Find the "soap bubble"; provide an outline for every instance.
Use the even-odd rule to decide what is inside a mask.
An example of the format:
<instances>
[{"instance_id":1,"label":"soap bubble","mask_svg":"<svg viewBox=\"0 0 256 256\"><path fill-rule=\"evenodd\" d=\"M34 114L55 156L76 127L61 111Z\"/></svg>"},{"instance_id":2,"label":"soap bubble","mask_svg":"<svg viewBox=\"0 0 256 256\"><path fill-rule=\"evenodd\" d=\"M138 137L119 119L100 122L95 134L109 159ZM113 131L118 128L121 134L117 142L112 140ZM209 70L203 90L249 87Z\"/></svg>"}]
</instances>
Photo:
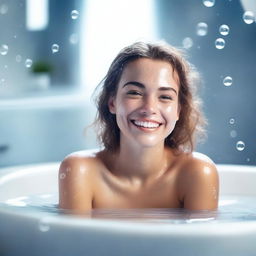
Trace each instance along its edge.
<instances>
[{"instance_id":1,"label":"soap bubble","mask_svg":"<svg viewBox=\"0 0 256 256\"><path fill-rule=\"evenodd\" d=\"M223 24L223 26L222 24L219 28L219 31L221 35L225 36L229 34L229 30L230 30L228 26L228 25Z\"/></svg>"},{"instance_id":2,"label":"soap bubble","mask_svg":"<svg viewBox=\"0 0 256 256\"><path fill-rule=\"evenodd\" d=\"M238 141L236 144L236 149L239 151L243 151L245 147L245 143L242 141Z\"/></svg>"},{"instance_id":3,"label":"soap bubble","mask_svg":"<svg viewBox=\"0 0 256 256\"><path fill-rule=\"evenodd\" d=\"M233 118L232 117L229 121L229 123L233 125L235 123L235 119Z\"/></svg>"},{"instance_id":4,"label":"soap bubble","mask_svg":"<svg viewBox=\"0 0 256 256\"><path fill-rule=\"evenodd\" d=\"M230 133L230 136L233 138L237 137L237 133L236 130L232 130Z\"/></svg>"},{"instance_id":5,"label":"soap bubble","mask_svg":"<svg viewBox=\"0 0 256 256\"><path fill-rule=\"evenodd\" d=\"M202 22L201 22L197 24L197 29L196 27L197 35L199 36L203 36L207 35L208 29L208 25L206 23Z\"/></svg>"},{"instance_id":6,"label":"soap bubble","mask_svg":"<svg viewBox=\"0 0 256 256\"><path fill-rule=\"evenodd\" d=\"M74 34L71 34L69 38L69 42L72 44L77 44L78 42L78 35L76 33L72 33Z\"/></svg>"},{"instance_id":7,"label":"soap bubble","mask_svg":"<svg viewBox=\"0 0 256 256\"><path fill-rule=\"evenodd\" d=\"M2 4L0 7L0 14L4 15L5 14L8 12L8 6L6 4Z\"/></svg>"},{"instance_id":8,"label":"soap bubble","mask_svg":"<svg viewBox=\"0 0 256 256\"><path fill-rule=\"evenodd\" d=\"M232 84L232 77L228 76L223 79L223 84L228 87L229 86L233 85Z\"/></svg>"},{"instance_id":9,"label":"soap bubble","mask_svg":"<svg viewBox=\"0 0 256 256\"><path fill-rule=\"evenodd\" d=\"M58 52L59 50L59 45L57 44L53 44L51 48L52 50L52 52L53 54Z\"/></svg>"},{"instance_id":10,"label":"soap bubble","mask_svg":"<svg viewBox=\"0 0 256 256\"><path fill-rule=\"evenodd\" d=\"M21 55L17 55L15 59L16 59L16 62L21 62L22 60L22 59Z\"/></svg>"},{"instance_id":11,"label":"soap bubble","mask_svg":"<svg viewBox=\"0 0 256 256\"><path fill-rule=\"evenodd\" d=\"M31 59L26 59L25 61L25 65L28 69L29 68L32 66L33 62Z\"/></svg>"},{"instance_id":12,"label":"soap bubble","mask_svg":"<svg viewBox=\"0 0 256 256\"><path fill-rule=\"evenodd\" d=\"M255 21L255 17L253 12L251 11L246 11L245 13L244 11L243 18L243 19L246 24L251 24Z\"/></svg>"},{"instance_id":13,"label":"soap bubble","mask_svg":"<svg viewBox=\"0 0 256 256\"><path fill-rule=\"evenodd\" d=\"M187 37L183 39L182 43L184 48L187 49L191 48L193 45L193 40L189 37Z\"/></svg>"},{"instance_id":14,"label":"soap bubble","mask_svg":"<svg viewBox=\"0 0 256 256\"><path fill-rule=\"evenodd\" d=\"M203 4L207 7L213 7L215 4L215 0L203 0Z\"/></svg>"},{"instance_id":15,"label":"soap bubble","mask_svg":"<svg viewBox=\"0 0 256 256\"><path fill-rule=\"evenodd\" d=\"M79 16L79 12L76 10L72 10L71 15L72 20L73 19L77 19Z\"/></svg>"},{"instance_id":16,"label":"soap bubble","mask_svg":"<svg viewBox=\"0 0 256 256\"><path fill-rule=\"evenodd\" d=\"M42 232L46 232L50 230L50 227L48 218L45 217L45 218L40 219L39 224L39 230Z\"/></svg>"},{"instance_id":17,"label":"soap bubble","mask_svg":"<svg viewBox=\"0 0 256 256\"><path fill-rule=\"evenodd\" d=\"M225 40L221 38L217 38L219 39L216 39L215 43L215 47L218 49L223 49L225 46Z\"/></svg>"},{"instance_id":18,"label":"soap bubble","mask_svg":"<svg viewBox=\"0 0 256 256\"><path fill-rule=\"evenodd\" d=\"M8 48L9 50L8 45L4 44L2 44L0 48L0 54L2 55L6 55L8 52Z\"/></svg>"}]
</instances>

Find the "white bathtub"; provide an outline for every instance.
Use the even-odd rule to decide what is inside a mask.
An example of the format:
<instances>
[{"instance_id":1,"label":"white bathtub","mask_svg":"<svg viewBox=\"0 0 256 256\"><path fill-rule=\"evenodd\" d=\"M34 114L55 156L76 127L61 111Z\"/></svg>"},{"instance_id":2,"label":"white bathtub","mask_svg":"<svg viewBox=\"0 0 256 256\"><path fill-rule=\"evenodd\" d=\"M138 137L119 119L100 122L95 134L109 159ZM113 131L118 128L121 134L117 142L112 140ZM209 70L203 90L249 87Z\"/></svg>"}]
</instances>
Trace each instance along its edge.
<instances>
[{"instance_id":1,"label":"white bathtub","mask_svg":"<svg viewBox=\"0 0 256 256\"><path fill-rule=\"evenodd\" d=\"M167 255L195 255L204 256L208 255L217 256L223 255L242 256L256 255L256 220L244 222L238 221L232 222L183 224L130 222L125 221L94 219L82 219L78 217L63 215L59 216L45 215L18 210L14 211L12 207L0 207L0 256L13 255L17 256L26 255L49 255L60 256L71 255L77 256L84 255L114 255L118 256ZM34 194L58 193L57 177L59 163L46 164L0 169L0 204L12 198ZM220 185L221 197L225 195L241 195L256 196L256 167L248 166L219 165ZM37 228L46 223L48 227L44 230Z\"/></svg>"}]
</instances>

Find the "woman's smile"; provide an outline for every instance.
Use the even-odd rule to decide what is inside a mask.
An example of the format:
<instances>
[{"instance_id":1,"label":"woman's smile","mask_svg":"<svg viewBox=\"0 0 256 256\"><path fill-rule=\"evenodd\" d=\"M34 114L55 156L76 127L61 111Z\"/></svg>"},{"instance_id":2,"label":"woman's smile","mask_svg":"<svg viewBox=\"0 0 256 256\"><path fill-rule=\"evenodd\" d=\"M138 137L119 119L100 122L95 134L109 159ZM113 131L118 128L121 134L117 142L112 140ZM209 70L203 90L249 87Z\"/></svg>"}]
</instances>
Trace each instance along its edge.
<instances>
[{"instance_id":1,"label":"woman's smile","mask_svg":"<svg viewBox=\"0 0 256 256\"><path fill-rule=\"evenodd\" d=\"M131 120L132 124L138 128L139 130L147 132L151 132L156 130L163 124L161 123L153 120L149 120L145 119L146 120Z\"/></svg>"}]
</instances>

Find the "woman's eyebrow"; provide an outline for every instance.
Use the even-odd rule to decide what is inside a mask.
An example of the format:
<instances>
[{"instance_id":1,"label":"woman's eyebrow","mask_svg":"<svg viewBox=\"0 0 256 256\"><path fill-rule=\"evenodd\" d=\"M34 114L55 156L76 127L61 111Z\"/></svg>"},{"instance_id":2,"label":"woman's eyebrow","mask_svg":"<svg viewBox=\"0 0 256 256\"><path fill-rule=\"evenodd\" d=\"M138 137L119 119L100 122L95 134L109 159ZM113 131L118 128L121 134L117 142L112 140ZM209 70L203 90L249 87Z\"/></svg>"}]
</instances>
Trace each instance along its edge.
<instances>
[{"instance_id":1,"label":"woman's eyebrow","mask_svg":"<svg viewBox=\"0 0 256 256\"><path fill-rule=\"evenodd\" d=\"M124 87L128 85L133 85L143 89L145 89L145 85L139 82L135 81L128 81L130 82L126 82L123 86ZM164 86L157 89L160 91L173 91L177 96L178 94L177 92L173 87L169 86Z\"/></svg>"},{"instance_id":2,"label":"woman's eyebrow","mask_svg":"<svg viewBox=\"0 0 256 256\"><path fill-rule=\"evenodd\" d=\"M132 85L137 86L141 88L145 88L145 85L139 82L135 81L130 81L126 83L122 86L124 87L128 85Z\"/></svg>"},{"instance_id":3,"label":"woman's eyebrow","mask_svg":"<svg viewBox=\"0 0 256 256\"><path fill-rule=\"evenodd\" d=\"M172 91L177 95L178 95L177 91L172 87L166 86L168 87L161 87L157 90L164 91Z\"/></svg>"}]
</instances>

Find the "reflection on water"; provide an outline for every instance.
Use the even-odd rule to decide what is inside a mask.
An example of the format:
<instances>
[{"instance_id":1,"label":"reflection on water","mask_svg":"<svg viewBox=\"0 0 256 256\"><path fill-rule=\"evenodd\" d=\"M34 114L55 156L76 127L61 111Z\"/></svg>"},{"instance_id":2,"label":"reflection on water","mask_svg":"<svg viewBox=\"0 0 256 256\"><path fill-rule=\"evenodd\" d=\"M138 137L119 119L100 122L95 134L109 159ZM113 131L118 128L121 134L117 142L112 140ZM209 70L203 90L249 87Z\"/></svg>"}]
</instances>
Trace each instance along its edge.
<instances>
[{"instance_id":1,"label":"reflection on water","mask_svg":"<svg viewBox=\"0 0 256 256\"><path fill-rule=\"evenodd\" d=\"M192 211L181 209L170 209L166 208L160 209L96 209L78 216L86 219L90 218L97 219L104 219L108 220L140 222L161 223L171 223L175 224L190 223L206 223L248 221L256 221L256 197L240 196L225 196L220 199L219 204L219 209L215 211ZM72 215L72 212L58 208L57 202L58 198L58 194L42 194L36 195L26 196L10 199L5 202L0 204L0 208L6 208L25 212L47 214L47 216L66 215Z\"/></svg>"}]
</instances>

